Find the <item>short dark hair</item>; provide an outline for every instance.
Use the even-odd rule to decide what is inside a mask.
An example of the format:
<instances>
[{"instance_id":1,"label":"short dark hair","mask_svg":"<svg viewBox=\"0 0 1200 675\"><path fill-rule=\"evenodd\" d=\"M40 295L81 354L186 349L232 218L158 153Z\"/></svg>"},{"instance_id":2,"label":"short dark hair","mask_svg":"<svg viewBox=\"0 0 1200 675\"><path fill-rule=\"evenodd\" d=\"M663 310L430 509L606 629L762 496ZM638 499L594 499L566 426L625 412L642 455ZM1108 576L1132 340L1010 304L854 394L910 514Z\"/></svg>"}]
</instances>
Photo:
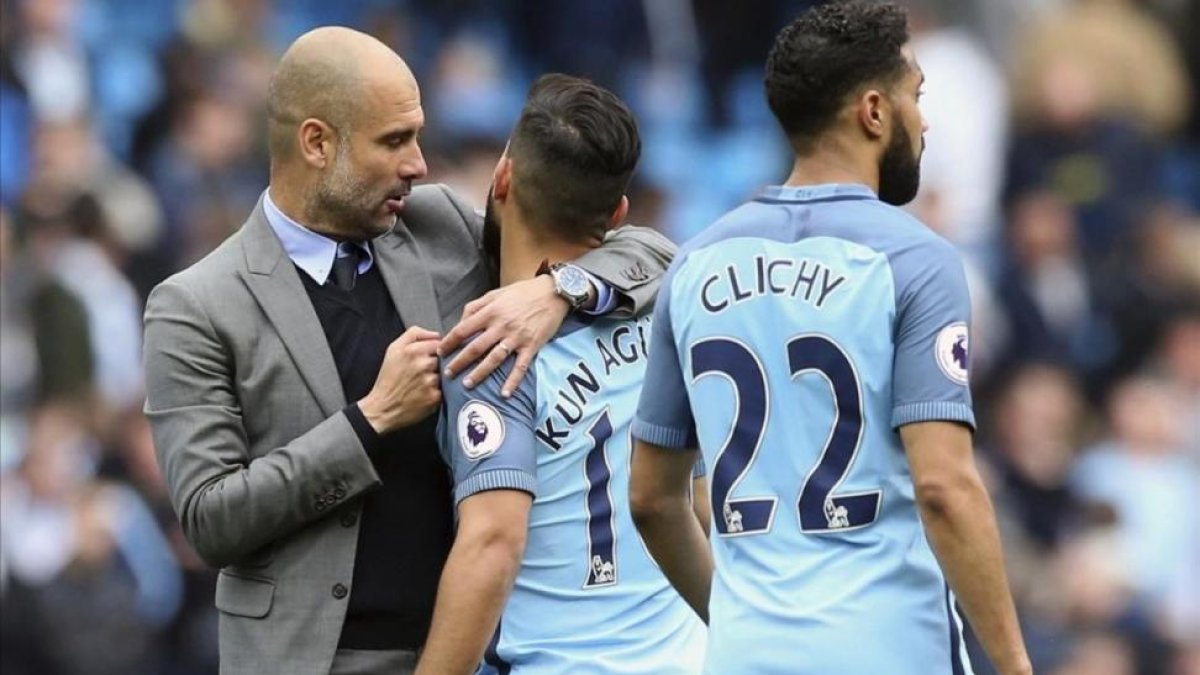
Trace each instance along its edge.
<instances>
[{"instance_id":1,"label":"short dark hair","mask_svg":"<svg viewBox=\"0 0 1200 675\"><path fill-rule=\"evenodd\" d=\"M525 106L511 137L508 153L513 162L514 195L518 205L533 225L573 241L591 236L602 236L612 214L619 204L640 156L641 142L636 121L627 106L611 92L587 80L561 74L547 74L538 79L530 89Z\"/></svg>"},{"instance_id":2,"label":"short dark hair","mask_svg":"<svg viewBox=\"0 0 1200 675\"><path fill-rule=\"evenodd\" d=\"M765 87L769 106L798 151L807 151L819 135L830 127L847 96L873 82L890 83L905 72L907 65L900 51L909 38L906 10L889 2L880 3L855 0L822 5L807 11L780 32L768 57L765 72Z\"/></svg>"}]
</instances>

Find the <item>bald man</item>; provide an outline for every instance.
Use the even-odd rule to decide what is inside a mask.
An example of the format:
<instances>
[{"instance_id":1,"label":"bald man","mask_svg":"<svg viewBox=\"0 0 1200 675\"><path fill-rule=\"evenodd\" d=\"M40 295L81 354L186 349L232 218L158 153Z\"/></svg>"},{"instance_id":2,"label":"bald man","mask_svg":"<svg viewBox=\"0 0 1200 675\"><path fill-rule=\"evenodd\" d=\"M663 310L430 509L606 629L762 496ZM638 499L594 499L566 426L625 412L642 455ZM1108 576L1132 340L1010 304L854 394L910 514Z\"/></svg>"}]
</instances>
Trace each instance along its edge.
<instances>
[{"instance_id":1,"label":"bald man","mask_svg":"<svg viewBox=\"0 0 1200 675\"><path fill-rule=\"evenodd\" d=\"M424 123L419 86L402 59L376 39L344 28L321 28L300 37L279 62L269 93L270 184L243 227L204 259L158 286L147 300L145 346L147 402L158 458L184 531L200 556L220 571L217 584L222 674L409 673L428 632L437 581L452 539L450 482L437 452L433 414L440 401L438 356L472 334L480 334L448 367L453 371L479 360L465 379L475 383L515 352L513 388L537 350L557 331L568 311L598 304L632 312L650 300L674 248L651 231L627 227L575 263L595 279L570 268L489 293L498 280L480 217L444 186L412 187L427 171L417 139Z\"/></svg>"}]
</instances>

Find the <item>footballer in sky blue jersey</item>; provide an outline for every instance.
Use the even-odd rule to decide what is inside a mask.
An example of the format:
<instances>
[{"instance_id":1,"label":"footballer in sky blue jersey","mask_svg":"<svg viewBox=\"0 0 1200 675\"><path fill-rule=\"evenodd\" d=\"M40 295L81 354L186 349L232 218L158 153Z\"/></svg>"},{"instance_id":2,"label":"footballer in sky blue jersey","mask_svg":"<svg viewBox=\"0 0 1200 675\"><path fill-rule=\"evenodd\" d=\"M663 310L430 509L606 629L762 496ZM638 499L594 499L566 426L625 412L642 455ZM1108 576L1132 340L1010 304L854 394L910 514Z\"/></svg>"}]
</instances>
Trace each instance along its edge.
<instances>
[{"instance_id":1,"label":"footballer in sky blue jersey","mask_svg":"<svg viewBox=\"0 0 1200 675\"><path fill-rule=\"evenodd\" d=\"M650 317L614 314L601 317L573 318L538 352L531 370L510 397L502 392L514 364L511 360L472 390L460 379L443 378L444 407L439 430L443 455L452 471L459 519L455 542L442 576L431 632L417 673L470 673L482 661L479 672L533 674L617 673L655 675L688 675L701 672L707 628L658 569L639 537L628 504L632 424L645 371ZM554 74L536 82L495 174L485 227L485 239L498 245L502 285L552 269L561 288L564 271L547 263L571 259L601 243L606 231L623 219L628 206L623 194L641 149L633 116L614 95L586 81Z\"/></svg>"},{"instance_id":2,"label":"footballer in sky blue jersey","mask_svg":"<svg viewBox=\"0 0 1200 675\"><path fill-rule=\"evenodd\" d=\"M975 425L968 382L970 303L960 259L953 247L896 206L912 199L917 189L924 123L916 103L923 78L907 47L906 15L894 5L852 2L827 5L807 13L779 34L767 68L768 99L798 153L788 184L770 187L683 246L666 277L655 311L649 367L634 429L636 444L631 497L645 541L676 587L710 623L706 672L770 674L880 673L914 675L970 673L955 592L1001 673L1030 672L1004 573L992 509L972 460L971 433ZM710 471L711 544L686 517L686 472L698 446Z\"/></svg>"}]
</instances>

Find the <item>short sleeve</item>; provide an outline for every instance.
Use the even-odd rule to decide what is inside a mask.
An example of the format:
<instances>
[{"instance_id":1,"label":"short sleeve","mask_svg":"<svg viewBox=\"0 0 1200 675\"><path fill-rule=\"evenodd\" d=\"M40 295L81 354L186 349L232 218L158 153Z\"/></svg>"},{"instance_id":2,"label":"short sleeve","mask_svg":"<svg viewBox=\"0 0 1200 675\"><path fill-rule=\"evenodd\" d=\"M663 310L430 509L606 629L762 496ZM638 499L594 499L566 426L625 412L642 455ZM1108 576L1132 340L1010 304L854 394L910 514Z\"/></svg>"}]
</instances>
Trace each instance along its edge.
<instances>
[{"instance_id":1,"label":"short sleeve","mask_svg":"<svg viewBox=\"0 0 1200 675\"><path fill-rule=\"evenodd\" d=\"M442 455L451 471L456 504L478 492L500 489L522 490L536 496L536 450L534 435L534 424L536 412L536 388L534 372L528 373L512 396L506 399L499 393L513 363L511 359L473 389L467 389L462 382L463 377L441 379L444 401L438 429Z\"/></svg>"},{"instance_id":2,"label":"short sleeve","mask_svg":"<svg viewBox=\"0 0 1200 675\"><path fill-rule=\"evenodd\" d=\"M894 428L913 423L929 421L950 421L964 423L974 429L975 423L969 386L969 353L970 299L961 261L956 250L944 240L937 239L916 247L894 263L901 267L908 260L908 270L898 269L896 277L899 281L895 341L892 424Z\"/></svg>"},{"instance_id":3,"label":"short sleeve","mask_svg":"<svg viewBox=\"0 0 1200 675\"><path fill-rule=\"evenodd\" d=\"M633 436L645 442L664 447L690 449L697 447L695 428L671 319L670 284L678 267L674 266L668 272L655 305L645 380L648 386L643 387L632 429ZM675 265L679 265L683 259L678 259Z\"/></svg>"}]
</instances>

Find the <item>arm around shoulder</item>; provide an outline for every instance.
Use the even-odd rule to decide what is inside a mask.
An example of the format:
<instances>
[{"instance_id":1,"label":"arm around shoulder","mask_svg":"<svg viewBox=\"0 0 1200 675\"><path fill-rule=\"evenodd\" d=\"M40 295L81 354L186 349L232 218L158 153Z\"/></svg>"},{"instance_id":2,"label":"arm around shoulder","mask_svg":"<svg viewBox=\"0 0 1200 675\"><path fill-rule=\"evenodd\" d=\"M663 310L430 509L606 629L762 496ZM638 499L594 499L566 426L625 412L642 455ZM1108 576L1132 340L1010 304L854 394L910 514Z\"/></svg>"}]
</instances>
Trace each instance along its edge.
<instances>
[{"instance_id":1,"label":"arm around shoulder","mask_svg":"<svg viewBox=\"0 0 1200 675\"><path fill-rule=\"evenodd\" d=\"M609 285L619 296L617 312L619 316L630 316L638 314L652 304L661 284L664 275L678 249L672 241L654 229L632 225L625 225L610 231L602 246L586 253L573 262Z\"/></svg>"}]
</instances>

